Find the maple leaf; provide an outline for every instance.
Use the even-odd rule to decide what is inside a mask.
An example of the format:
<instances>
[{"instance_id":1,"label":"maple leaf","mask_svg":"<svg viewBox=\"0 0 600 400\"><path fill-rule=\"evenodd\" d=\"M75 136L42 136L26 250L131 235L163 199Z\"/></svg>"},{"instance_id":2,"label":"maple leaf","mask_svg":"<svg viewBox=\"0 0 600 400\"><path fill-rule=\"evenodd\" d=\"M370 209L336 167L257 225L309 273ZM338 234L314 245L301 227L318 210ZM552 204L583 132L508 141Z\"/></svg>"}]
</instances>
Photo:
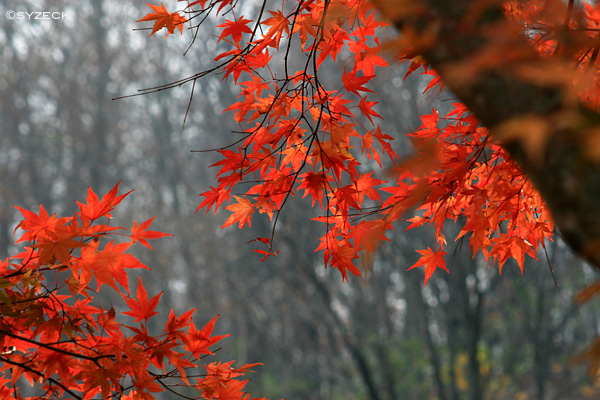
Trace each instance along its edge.
<instances>
[{"instance_id":1,"label":"maple leaf","mask_svg":"<svg viewBox=\"0 0 600 400\"><path fill-rule=\"evenodd\" d=\"M313 18L312 14L299 14L296 16L296 20L293 26L292 34L298 33L300 37L301 45L304 50L309 34L310 35L316 38L316 32L315 27L319 25L319 22Z\"/></svg>"},{"instance_id":2,"label":"maple leaf","mask_svg":"<svg viewBox=\"0 0 600 400\"><path fill-rule=\"evenodd\" d=\"M127 280L127 275L124 269L118 264L123 254L119 251L113 250L112 241L102 250L95 252L90 256L91 258L90 266L98 285L97 290L104 284L106 284L118 291L115 281L119 280L124 287L128 289Z\"/></svg>"},{"instance_id":3,"label":"maple leaf","mask_svg":"<svg viewBox=\"0 0 600 400\"><path fill-rule=\"evenodd\" d=\"M354 56L356 57L355 68L358 70L362 70L365 76L372 76L374 73L374 67L376 66L387 67L388 65L386 61L381 57L377 55L379 51L379 47L374 47L370 48L368 47L364 50Z\"/></svg>"},{"instance_id":4,"label":"maple leaf","mask_svg":"<svg viewBox=\"0 0 600 400\"><path fill-rule=\"evenodd\" d=\"M336 231L329 231L325 237L321 238L321 244L315 251L325 249L325 265L327 265L331 259L331 265L339 270L344 281L348 281L347 270L351 272L356 276L361 276L360 271L357 269L352 260L358 258L357 249L345 240L341 240L335 239Z\"/></svg>"},{"instance_id":5,"label":"maple leaf","mask_svg":"<svg viewBox=\"0 0 600 400\"><path fill-rule=\"evenodd\" d=\"M194 6L199 4L202 9L204 9L205 5L208 0L198 0L190 3L186 6L186 9ZM183 0L179 0L177 1L181 1Z\"/></svg>"},{"instance_id":6,"label":"maple leaf","mask_svg":"<svg viewBox=\"0 0 600 400\"><path fill-rule=\"evenodd\" d=\"M62 384L70 386L75 384L73 377L75 368L70 367L70 357L64 354L51 350L43 348L39 348L37 351L37 356L41 361L40 365L48 376L52 376L55 372L59 377Z\"/></svg>"},{"instance_id":7,"label":"maple leaf","mask_svg":"<svg viewBox=\"0 0 600 400\"><path fill-rule=\"evenodd\" d=\"M337 251L332 253L332 263L335 267L339 269L342 274L344 280L348 280L346 270L348 270L357 276L361 275L360 271L356 267L353 262L352 259L358 258L357 251L352 246L348 245L344 245L339 247Z\"/></svg>"},{"instance_id":8,"label":"maple leaf","mask_svg":"<svg viewBox=\"0 0 600 400\"><path fill-rule=\"evenodd\" d=\"M340 27L336 27L338 28L334 28L334 33L330 36L329 40L325 40L318 42L318 46L321 51L317 59L316 64L318 68L327 57L330 56L332 57L333 61L336 61L337 56L341 50L345 43L345 42L349 40L348 32Z\"/></svg>"},{"instance_id":9,"label":"maple leaf","mask_svg":"<svg viewBox=\"0 0 600 400\"><path fill-rule=\"evenodd\" d=\"M365 195L370 199L376 201L381 202L381 198L379 192L374 187L386 182L372 177L372 171L367 174L361 174L357 180L356 179L355 185L359 195L359 203L362 203L363 199L362 199Z\"/></svg>"},{"instance_id":10,"label":"maple leaf","mask_svg":"<svg viewBox=\"0 0 600 400\"><path fill-rule=\"evenodd\" d=\"M274 36L275 47L279 49L279 43L284 31L289 35L289 22L287 18L283 15L282 11L278 10L274 12L269 10L269 12L273 17L269 18L262 22L262 24L270 26L269 30L267 32L264 37L264 40L272 38Z\"/></svg>"},{"instance_id":11,"label":"maple leaf","mask_svg":"<svg viewBox=\"0 0 600 400\"><path fill-rule=\"evenodd\" d=\"M187 20L176 12L170 14L162 3L160 7L147 3L145 4L155 12L148 14L136 22L151 21L155 21L152 31L150 35L151 36L165 26L167 29L167 36L174 33L175 29L178 28L182 34L183 32L183 25Z\"/></svg>"},{"instance_id":12,"label":"maple leaf","mask_svg":"<svg viewBox=\"0 0 600 400\"><path fill-rule=\"evenodd\" d=\"M98 197L92 189L88 187L87 204L83 204L79 202L75 202L79 205L81 215L91 221L93 221L103 216L105 216L110 219L112 217L110 213L124 198L130 194L133 190L117 197L118 188L121 181L119 181L108 193L103 196L101 201L98 200Z\"/></svg>"},{"instance_id":13,"label":"maple leaf","mask_svg":"<svg viewBox=\"0 0 600 400\"><path fill-rule=\"evenodd\" d=\"M232 38L235 44L239 44L241 40L244 33L252 33L252 29L251 29L246 25L253 20L244 19L242 15L235 21L227 20L223 23L216 26L220 28L224 28L218 40L220 41L231 35Z\"/></svg>"},{"instance_id":14,"label":"maple leaf","mask_svg":"<svg viewBox=\"0 0 600 400\"><path fill-rule=\"evenodd\" d=\"M89 245L81 250L81 257L75 258L71 268L80 285L77 291L81 292L90 281L93 273L98 285L97 290L104 284L106 284L118 291L117 283L127 290L128 295L129 293L128 282L126 269L132 269L136 268L149 269L132 255L123 253L130 247L131 243L119 243L114 245L112 241L107 244L104 249L98 250L99 241L92 241Z\"/></svg>"},{"instance_id":15,"label":"maple leaf","mask_svg":"<svg viewBox=\"0 0 600 400\"><path fill-rule=\"evenodd\" d=\"M189 325L192 315L198 308L193 309L189 310L180 316L178 316L171 310L166 324L165 331L171 335L178 336L182 334L182 330Z\"/></svg>"},{"instance_id":16,"label":"maple leaf","mask_svg":"<svg viewBox=\"0 0 600 400\"><path fill-rule=\"evenodd\" d=\"M207 215L210 209L213 205L215 206L214 211L215 215L220 206L225 200L229 202L230 196L230 191L224 188L215 188L211 186L209 191L205 192L199 195L206 197L196 210L196 214L201 208L206 207Z\"/></svg>"},{"instance_id":17,"label":"maple leaf","mask_svg":"<svg viewBox=\"0 0 600 400\"><path fill-rule=\"evenodd\" d=\"M367 117L371 123L373 123L372 116L382 119L382 117L376 112L371 108L376 104L378 104L378 102L367 101L365 97L361 97L361 99L358 106L360 110L362 115Z\"/></svg>"},{"instance_id":18,"label":"maple leaf","mask_svg":"<svg viewBox=\"0 0 600 400\"><path fill-rule=\"evenodd\" d=\"M225 222L221 228L224 228L233 224L239 221L239 228L243 228L246 222L251 226L251 215L254 213L255 209L251 202L247 199L242 197L234 196L238 203L232 204L225 207L225 209L232 211L233 213Z\"/></svg>"},{"instance_id":19,"label":"maple leaf","mask_svg":"<svg viewBox=\"0 0 600 400\"><path fill-rule=\"evenodd\" d=\"M151 250L153 250L151 246L148 244L147 239L156 239L167 236L173 236L172 234L168 234L157 231L147 231L155 217L153 217L148 220L142 223L138 227L137 221L134 220L133 225L131 229L131 237L133 244L137 241Z\"/></svg>"},{"instance_id":20,"label":"maple leaf","mask_svg":"<svg viewBox=\"0 0 600 400\"><path fill-rule=\"evenodd\" d=\"M446 266L444 255L447 253L443 251L434 251L429 247L425 250L416 250L421 256L417 262L411 266L408 270L421 266L425 266L425 274L424 285L426 285L429 279L437 268L441 268L449 272Z\"/></svg>"},{"instance_id":21,"label":"maple leaf","mask_svg":"<svg viewBox=\"0 0 600 400\"><path fill-rule=\"evenodd\" d=\"M440 93L443 89L443 86L441 78L434 70L423 71L422 75L432 75L433 79L429 82L426 88L424 89L423 94L427 92L429 90L438 85L439 85L439 87Z\"/></svg>"},{"instance_id":22,"label":"maple leaf","mask_svg":"<svg viewBox=\"0 0 600 400\"><path fill-rule=\"evenodd\" d=\"M342 76L342 81L344 88L348 91L357 95L359 95L359 92L373 92L373 91L363 86L364 85L374 78L374 75L366 75L357 77L357 69L353 70L347 73L345 67Z\"/></svg>"},{"instance_id":23,"label":"maple leaf","mask_svg":"<svg viewBox=\"0 0 600 400\"><path fill-rule=\"evenodd\" d=\"M222 339L231 335L211 336L216 321L219 316L217 315L200 330L197 330L192 320L188 327L188 334L182 339L185 349L191 353L194 357L198 357L203 354L214 354L208 348Z\"/></svg>"},{"instance_id":24,"label":"maple leaf","mask_svg":"<svg viewBox=\"0 0 600 400\"><path fill-rule=\"evenodd\" d=\"M243 396L242 390L249 380L242 381L234 379L251 370L249 369L261 363L247 364L239 368L232 368L233 361L224 363L214 362L205 366L206 370L206 377L199 380L197 386L202 392L202 398L207 399L221 399L225 400L230 399L242 399L247 400L249 396Z\"/></svg>"},{"instance_id":25,"label":"maple leaf","mask_svg":"<svg viewBox=\"0 0 600 400\"><path fill-rule=\"evenodd\" d=\"M514 258L523 274L524 262L525 253L526 254L535 259L536 258L531 245L528 241L517 236L502 235L494 239L495 246L490 255L494 256L498 261L500 274L502 271L502 267L509 258Z\"/></svg>"},{"instance_id":26,"label":"maple leaf","mask_svg":"<svg viewBox=\"0 0 600 400\"><path fill-rule=\"evenodd\" d=\"M272 256L276 256L279 254L279 250L273 252L269 251L262 250L258 249L254 249L253 251L259 254L265 255L259 260L262 262L263 262L268 258Z\"/></svg>"},{"instance_id":27,"label":"maple leaf","mask_svg":"<svg viewBox=\"0 0 600 400\"><path fill-rule=\"evenodd\" d=\"M158 312L154 311L159 302L162 292L149 299L145 288L142 283L141 276L139 276L137 290L135 299L126 299L126 301L131 310L122 313L134 318L134 322L147 321L153 316L158 314Z\"/></svg>"},{"instance_id":28,"label":"maple leaf","mask_svg":"<svg viewBox=\"0 0 600 400\"><path fill-rule=\"evenodd\" d=\"M375 220L371 221L362 221L357 225L352 227L348 238L354 238L354 246L357 248L363 248L368 252L372 252L376 250L382 240L390 241L384 234L385 230L391 228L390 224L385 222L384 220Z\"/></svg>"},{"instance_id":29,"label":"maple leaf","mask_svg":"<svg viewBox=\"0 0 600 400\"><path fill-rule=\"evenodd\" d=\"M332 195L333 200L333 205L337 209L341 211L344 216L346 216L348 212L348 207L352 207L360 210L360 206L357 202L357 198L359 193L353 185L350 185L334 189Z\"/></svg>"},{"instance_id":30,"label":"maple leaf","mask_svg":"<svg viewBox=\"0 0 600 400\"><path fill-rule=\"evenodd\" d=\"M60 236L50 237L40 240L34 245L31 247L39 249L39 262L42 264L52 264L55 262L65 265L70 265L71 253L74 249L87 246L88 245L80 240L74 240L75 234L66 234Z\"/></svg>"},{"instance_id":31,"label":"maple leaf","mask_svg":"<svg viewBox=\"0 0 600 400\"><path fill-rule=\"evenodd\" d=\"M302 198L305 198L310 192L312 199L312 206L314 206L317 200L322 209L323 190L328 184L330 177L323 173L316 174L311 171L301 175L302 182L298 189L299 190L303 189L305 190Z\"/></svg>"},{"instance_id":32,"label":"maple leaf","mask_svg":"<svg viewBox=\"0 0 600 400\"><path fill-rule=\"evenodd\" d=\"M218 3L220 3L218 10L219 13L224 7L225 7L233 2L233 0L218 0Z\"/></svg>"},{"instance_id":33,"label":"maple leaf","mask_svg":"<svg viewBox=\"0 0 600 400\"><path fill-rule=\"evenodd\" d=\"M13 235L19 228L26 232L15 242L18 243L24 241L34 241L40 236L44 237L50 232L55 232L56 228L66 224L71 221L72 218L61 218L57 219L55 214L50 216L41 204L39 206L39 215L38 215L31 211L22 208L18 206L15 206L22 214L24 218L15 228Z\"/></svg>"},{"instance_id":34,"label":"maple leaf","mask_svg":"<svg viewBox=\"0 0 600 400\"><path fill-rule=\"evenodd\" d=\"M81 372L87 376L87 378L81 389L86 395L85 399L90 399L99 392L102 392L103 398L107 400L111 390L112 385L116 386L119 382L120 375L118 371L112 368L100 368L95 365L85 364L81 366Z\"/></svg>"},{"instance_id":35,"label":"maple leaf","mask_svg":"<svg viewBox=\"0 0 600 400\"><path fill-rule=\"evenodd\" d=\"M298 146L290 146L283 150L281 154L285 155L282 161L281 165L285 165L290 164L293 169L297 171L300 170L306 159L307 155L308 148L303 145Z\"/></svg>"}]
</instances>

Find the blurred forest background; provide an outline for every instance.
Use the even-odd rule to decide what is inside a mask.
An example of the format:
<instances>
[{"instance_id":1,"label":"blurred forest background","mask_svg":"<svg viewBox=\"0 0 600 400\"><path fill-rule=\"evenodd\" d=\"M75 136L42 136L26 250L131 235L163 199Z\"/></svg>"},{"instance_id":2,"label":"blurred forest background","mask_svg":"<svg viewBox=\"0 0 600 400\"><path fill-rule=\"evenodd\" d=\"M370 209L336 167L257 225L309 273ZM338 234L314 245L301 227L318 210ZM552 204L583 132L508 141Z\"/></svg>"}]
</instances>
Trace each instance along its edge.
<instances>
[{"instance_id":1,"label":"blurred forest background","mask_svg":"<svg viewBox=\"0 0 600 400\"><path fill-rule=\"evenodd\" d=\"M505 266L502 276L480 256L471 259L467 243L456 243L455 251L446 257L451 274L437 273L424 288L422 270L405 271L419 258L415 251L434 244L428 230L404 231L400 227L366 264L372 266L366 275L344 284L338 271L324 269L321 252L314 252L323 227L318 222L306 223L306 216L320 214L298 196L290 201L276 228L275 246L282 252L262 263L247 242L257 236L270 236L271 222L257 218L252 230L220 229L228 213L194 215L202 193L215 181L209 166L219 159L215 153L194 153L190 150L220 148L237 140L231 114L221 114L239 94L232 84L214 75L198 81L186 124L182 123L192 86L120 100L110 99L176 80L213 66L212 58L229 44L217 42L208 23L185 57L191 33L163 38L163 31L151 38L134 23L149 11L143 1L125 0L3 0L0 18L0 238L0 257L11 253L11 236L20 215L13 205L36 209L40 202L52 213L74 213L75 201L84 199L88 185L103 194L122 179L121 190L136 189L116 216L123 226L155 216L154 229L176 235L153 243L154 251L137 254L153 270L144 278L150 295L163 291L163 314L199 307L195 319L201 325L218 313L217 333L232 333L216 356L242 363L262 362L249 386L252 395L292 399L453 399L580 399L600 397L600 382L589 379L584 365L572 365L568 359L591 343L600 332L598 304L573 305L573 295L598 277L557 240L547 245L547 253L562 292L556 288L544 253L539 254L540 262L527 261L523 276L514 264ZM396 137L397 152L409 155L411 146L402 135L420 126L419 113L429 113L432 107L443 110L449 94L420 96L428 81L416 77L403 81L405 69L401 66L382 70L370 88L378 93L382 130ZM64 20L10 20L5 16L7 11L62 11ZM250 18L257 11L250 0L244 4L244 16ZM331 76L340 76L344 62L327 70Z\"/></svg>"}]
</instances>

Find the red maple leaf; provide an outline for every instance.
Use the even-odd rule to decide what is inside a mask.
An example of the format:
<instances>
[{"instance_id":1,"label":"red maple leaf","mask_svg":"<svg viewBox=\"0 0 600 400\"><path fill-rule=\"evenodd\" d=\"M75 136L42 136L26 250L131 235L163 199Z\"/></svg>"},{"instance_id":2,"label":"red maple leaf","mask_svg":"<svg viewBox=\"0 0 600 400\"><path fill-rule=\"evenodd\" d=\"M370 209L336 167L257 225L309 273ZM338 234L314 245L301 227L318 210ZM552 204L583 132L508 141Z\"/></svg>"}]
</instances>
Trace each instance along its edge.
<instances>
[{"instance_id":1,"label":"red maple leaf","mask_svg":"<svg viewBox=\"0 0 600 400\"><path fill-rule=\"evenodd\" d=\"M270 26L269 30L267 32L264 37L265 41L269 39L274 37L275 45L277 49L284 30L289 35L289 21L283 14L280 10L274 11L268 11L273 16L262 22L262 24Z\"/></svg>"},{"instance_id":2,"label":"red maple leaf","mask_svg":"<svg viewBox=\"0 0 600 400\"><path fill-rule=\"evenodd\" d=\"M355 66L356 70L362 70L366 76L372 76L374 73L374 67L377 66L385 67L389 64L381 57L377 55L379 51L379 47L366 48L362 51L361 51L355 55L356 61Z\"/></svg>"},{"instance_id":3,"label":"red maple leaf","mask_svg":"<svg viewBox=\"0 0 600 400\"><path fill-rule=\"evenodd\" d=\"M371 80L375 75L356 76L357 70L355 69L347 73L345 68L342 77L342 82L345 89L349 92L359 95L359 91L366 92L373 92L373 91L363 86Z\"/></svg>"},{"instance_id":4,"label":"red maple leaf","mask_svg":"<svg viewBox=\"0 0 600 400\"><path fill-rule=\"evenodd\" d=\"M384 235L385 230L390 228L392 226L381 219L377 220L369 221L362 221L357 225L352 227L349 237L354 239L354 246L357 248L364 248L367 252L372 252L376 250L382 240L390 241Z\"/></svg>"},{"instance_id":5,"label":"red maple leaf","mask_svg":"<svg viewBox=\"0 0 600 400\"><path fill-rule=\"evenodd\" d=\"M101 201L98 200L98 197L92 189L88 187L87 204L83 204L77 201L80 209L81 215L91 221L93 221L103 216L105 216L110 219L111 215L110 213L126 196L130 194L133 190L117 197L118 187L121 181L119 181L108 193L104 195Z\"/></svg>"},{"instance_id":6,"label":"red maple leaf","mask_svg":"<svg viewBox=\"0 0 600 400\"><path fill-rule=\"evenodd\" d=\"M330 177L323 173L316 174L311 171L301 175L302 182L298 189L299 190L303 189L305 190L302 198L305 198L310 192L312 199L312 206L314 206L317 200L322 209L323 190L327 187Z\"/></svg>"},{"instance_id":7,"label":"red maple leaf","mask_svg":"<svg viewBox=\"0 0 600 400\"><path fill-rule=\"evenodd\" d=\"M416 263L411 266L408 270L421 266L425 266L425 275L424 286L427 282L432 275L436 268L441 268L448 272L445 261L444 256L447 253L443 251L434 251L429 247L425 250L417 250L418 253L422 255Z\"/></svg>"},{"instance_id":8,"label":"red maple leaf","mask_svg":"<svg viewBox=\"0 0 600 400\"><path fill-rule=\"evenodd\" d=\"M134 221L133 225L131 229L131 238L133 242L139 241L143 245L152 250L152 247L148 244L147 239L155 239L167 236L173 236L172 234L168 234L157 231L147 231L155 217L152 218L142 223L138 227L137 221Z\"/></svg>"},{"instance_id":9,"label":"red maple leaf","mask_svg":"<svg viewBox=\"0 0 600 400\"><path fill-rule=\"evenodd\" d=\"M153 316L158 314L158 312L154 311L159 302L162 292L149 299L145 288L142 283L141 277L139 277L136 295L136 298L126 299L126 301L131 310L122 313L134 318L134 322L138 322L143 320L146 321Z\"/></svg>"},{"instance_id":10,"label":"red maple leaf","mask_svg":"<svg viewBox=\"0 0 600 400\"><path fill-rule=\"evenodd\" d=\"M186 312L180 316L177 316L171 309L165 329L165 332L176 336L183 335L183 329L188 326L191 319L192 315L197 309L197 307Z\"/></svg>"},{"instance_id":11,"label":"red maple leaf","mask_svg":"<svg viewBox=\"0 0 600 400\"><path fill-rule=\"evenodd\" d=\"M246 222L251 226L251 215L254 213L255 209L252 204L248 199L241 197L235 196L233 197L239 202L228 206L224 208L233 212L225 222L222 228L229 226L239 221L239 228L243 228Z\"/></svg>"},{"instance_id":12,"label":"red maple leaf","mask_svg":"<svg viewBox=\"0 0 600 400\"><path fill-rule=\"evenodd\" d=\"M149 21L155 21L152 31L150 35L151 36L165 26L167 29L167 36L174 33L175 29L178 28L182 34L183 32L183 25L187 20L176 12L170 14L161 2L161 7L146 3L154 12L148 14L136 22Z\"/></svg>"},{"instance_id":13,"label":"red maple leaf","mask_svg":"<svg viewBox=\"0 0 600 400\"><path fill-rule=\"evenodd\" d=\"M48 233L56 231L56 228L64 225L71 221L72 218L59 218L57 219L55 214L50 216L41 204L39 206L39 215L38 215L31 211L22 208L18 206L15 206L22 214L24 218L16 227L14 231L15 232L20 228L26 232L15 242L18 243L24 241L33 241L47 235Z\"/></svg>"},{"instance_id":14,"label":"red maple leaf","mask_svg":"<svg viewBox=\"0 0 600 400\"><path fill-rule=\"evenodd\" d=\"M212 206L215 205L214 212L216 215L217 210L224 201L229 201L230 197L230 191L224 188L215 188L211 186L209 191L207 191L199 195L206 197L202 202L196 211L196 213L202 208L206 206L206 211L207 215Z\"/></svg>"},{"instance_id":15,"label":"red maple leaf","mask_svg":"<svg viewBox=\"0 0 600 400\"><path fill-rule=\"evenodd\" d=\"M191 322L190 322L187 335L182 339L186 350L190 352L193 356L198 357L203 354L214 354L208 348L222 339L230 335L211 336L216 320L219 316L215 316L212 320L207 323L201 330L197 330L192 320Z\"/></svg>"},{"instance_id":16,"label":"red maple leaf","mask_svg":"<svg viewBox=\"0 0 600 400\"><path fill-rule=\"evenodd\" d=\"M218 40L220 41L231 35L232 38L235 44L239 44L241 40L244 33L252 33L252 29L249 28L247 24L253 21L240 17L235 21L227 20L223 23L216 26L220 28L224 28Z\"/></svg>"},{"instance_id":17,"label":"red maple leaf","mask_svg":"<svg viewBox=\"0 0 600 400\"><path fill-rule=\"evenodd\" d=\"M358 105L359 109L360 110L362 115L368 118L371 123L373 123L372 116L375 117L382 119L382 117L376 112L372 109L374 105L378 104L378 102L367 101L365 97L360 99L359 106Z\"/></svg>"},{"instance_id":18,"label":"red maple leaf","mask_svg":"<svg viewBox=\"0 0 600 400\"><path fill-rule=\"evenodd\" d=\"M43 264L52 264L56 262L65 265L70 265L71 253L74 249L87 246L88 245L80 240L74 240L75 234L65 234L61 235L51 235L55 237L47 237L41 240L31 247L39 249L39 262Z\"/></svg>"}]
</instances>

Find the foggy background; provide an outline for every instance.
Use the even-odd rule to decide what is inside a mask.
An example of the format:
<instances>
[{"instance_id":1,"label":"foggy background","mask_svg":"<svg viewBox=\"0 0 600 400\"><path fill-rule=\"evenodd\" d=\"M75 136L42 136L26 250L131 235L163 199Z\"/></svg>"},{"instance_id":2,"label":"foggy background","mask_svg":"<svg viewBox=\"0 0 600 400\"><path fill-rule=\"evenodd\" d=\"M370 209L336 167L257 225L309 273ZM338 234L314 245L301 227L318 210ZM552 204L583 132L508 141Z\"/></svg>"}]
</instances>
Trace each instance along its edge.
<instances>
[{"instance_id":1,"label":"foggy background","mask_svg":"<svg viewBox=\"0 0 600 400\"><path fill-rule=\"evenodd\" d=\"M432 245L434 238L426 229L412 230L408 236L399 225L377 252L371 270L362 278L352 277L344 284L338 271L323 268L323 253L314 251L325 228L306 217L320 214L298 196L289 201L279 221L274 244L281 253L263 262L246 242L258 236L270 236L271 224L266 216L254 215L252 230L220 229L229 212L193 214L203 198L197 196L215 184L215 172L207 167L218 160L217 153L191 153L195 150L223 147L235 141L233 114L221 112L236 100L239 90L216 74L198 81L185 127L183 121L192 85L155 94L111 100L150 87L166 84L213 66L212 60L219 51L228 50L227 43L216 41L214 25L208 22L189 52L183 56L192 36L187 31L164 38L165 30L148 39L149 31L133 31L151 25L134 23L150 11L144 1L118 0L0 1L0 257L11 254L11 236L20 216L14 205L37 210L39 202L50 212L66 216L76 211L75 200L84 200L88 186L103 195L121 179L121 191L136 190L115 211L118 225L125 226L156 216L153 229L176 235L153 242L154 252L141 250L136 254L153 270L142 275L150 296L162 291L161 313L165 319L172 307L178 313L198 306L194 320L200 327L218 313L217 334L232 333L216 356L205 361L237 359L236 364L262 362L247 388L257 397L297 399L470 399L581 399L598 397L600 384L587 378L585 366L570 366L569 359L599 335L598 303L577 307L572 304L573 295L597 278L557 240L546 247L562 291L556 288L543 253L539 263L528 259L523 277L515 264L506 265L502 276L479 255L473 259L466 243L456 243L446 258L451 274L438 271L424 288L422 269L405 272L419 257L415 251ZM378 71L379 77L368 86L377 93L382 130L395 137L398 154L408 154L410 147L401 135L420 126L419 113L430 113L432 105L443 111L445 94L420 96L428 82L416 75L404 81L404 65ZM63 12L65 18L48 20L8 19L6 11ZM328 66L323 76L341 76L343 60L338 66ZM244 2L244 16L252 19L252 2ZM185 3L164 1L169 11ZM153 330L158 335L162 329L158 323ZM448 224L449 233L460 228ZM130 282L140 273L134 270Z\"/></svg>"}]
</instances>

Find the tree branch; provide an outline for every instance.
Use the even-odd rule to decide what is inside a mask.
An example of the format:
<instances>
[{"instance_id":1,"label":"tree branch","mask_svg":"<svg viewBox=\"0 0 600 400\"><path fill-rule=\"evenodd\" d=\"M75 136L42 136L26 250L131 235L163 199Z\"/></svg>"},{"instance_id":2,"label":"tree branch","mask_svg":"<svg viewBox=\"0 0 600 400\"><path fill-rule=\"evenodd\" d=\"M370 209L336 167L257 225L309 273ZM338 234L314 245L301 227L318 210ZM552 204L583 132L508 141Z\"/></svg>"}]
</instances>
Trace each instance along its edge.
<instances>
[{"instance_id":1,"label":"tree branch","mask_svg":"<svg viewBox=\"0 0 600 400\"><path fill-rule=\"evenodd\" d=\"M12 365L16 366L32 373L39 376L52 383L58 386L75 398L80 400L83 398L78 395L57 380L53 378L46 378L44 374L22 363L14 362L9 357L0 356L0 361Z\"/></svg>"}]
</instances>

